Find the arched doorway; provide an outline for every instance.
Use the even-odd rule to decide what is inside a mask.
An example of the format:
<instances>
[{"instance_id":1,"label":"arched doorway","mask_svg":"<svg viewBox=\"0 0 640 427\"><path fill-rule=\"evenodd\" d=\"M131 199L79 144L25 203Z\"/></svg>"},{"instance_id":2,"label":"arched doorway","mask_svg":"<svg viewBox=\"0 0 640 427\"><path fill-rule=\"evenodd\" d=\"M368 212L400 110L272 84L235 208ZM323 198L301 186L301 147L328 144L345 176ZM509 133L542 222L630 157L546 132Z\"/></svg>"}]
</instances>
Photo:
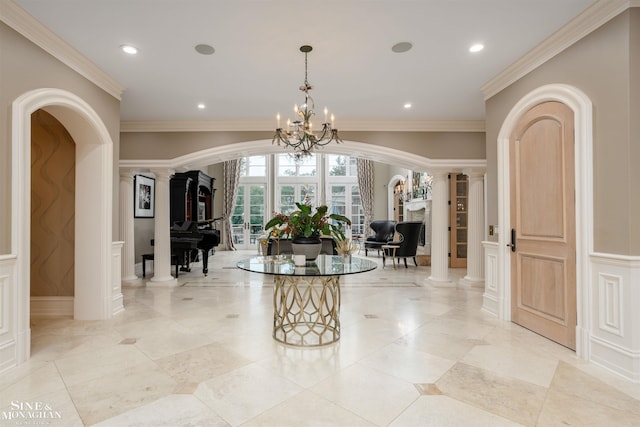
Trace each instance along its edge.
<instances>
[{"instance_id":1,"label":"arched doorway","mask_svg":"<svg viewBox=\"0 0 640 427\"><path fill-rule=\"evenodd\" d=\"M97 113L82 99L67 91L56 89L37 89L24 94L12 103L12 253L16 254L16 324L10 326L15 330L16 354L16 364L26 361L30 354L30 220L31 114L38 109L43 109L55 117L69 132L76 144L75 256L74 279L75 283L74 318L88 320L109 318L111 314L111 271L113 172L113 145L110 135Z\"/></svg>"},{"instance_id":2,"label":"arched doorway","mask_svg":"<svg viewBox=\"0 0 640 427\"><path fill-rule=\"evenodd\" d=\"M498 135L498 221L500 225L498 257L498 317L503 320L511 320L511 283L510 248L506 246L510 241L510 194L509 141L512 133L523 115L533 107L545 101L556 101L566 105L574 112L575 150L575 181L576 201L575 199L577 311L576 342L576 354L582 358L589 358L589 326L588 321L591 308L588 286L588 257L593 245L593 189L592 178L593 174L592 149L592 103L583 92L572 86L561 84L551 84L535 89L520 100L507 115Z\"/></svg>"}]
</instances>

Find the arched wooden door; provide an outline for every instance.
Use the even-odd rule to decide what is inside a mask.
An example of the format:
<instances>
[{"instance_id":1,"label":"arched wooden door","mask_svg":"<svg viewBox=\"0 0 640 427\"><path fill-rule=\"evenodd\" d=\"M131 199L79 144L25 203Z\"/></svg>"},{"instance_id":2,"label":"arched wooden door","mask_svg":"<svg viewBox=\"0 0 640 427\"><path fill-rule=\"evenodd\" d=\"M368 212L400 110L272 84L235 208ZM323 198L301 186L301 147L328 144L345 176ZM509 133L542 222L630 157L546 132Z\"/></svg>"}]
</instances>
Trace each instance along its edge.
<instances>
[{"instance_id":1,"label":"arched wooden door","mask_svg":"<svg viewBox=\"0 0 640 427\"><path fill-rule=\"evenodd\" d=\"M544 102L532 108L521 118L510 139L510 168L511 278L511 300L512 321L574 350L576 346L576 278L575 197L574 120L572 110L560 102Z\"/></svg>"}]
</instances>

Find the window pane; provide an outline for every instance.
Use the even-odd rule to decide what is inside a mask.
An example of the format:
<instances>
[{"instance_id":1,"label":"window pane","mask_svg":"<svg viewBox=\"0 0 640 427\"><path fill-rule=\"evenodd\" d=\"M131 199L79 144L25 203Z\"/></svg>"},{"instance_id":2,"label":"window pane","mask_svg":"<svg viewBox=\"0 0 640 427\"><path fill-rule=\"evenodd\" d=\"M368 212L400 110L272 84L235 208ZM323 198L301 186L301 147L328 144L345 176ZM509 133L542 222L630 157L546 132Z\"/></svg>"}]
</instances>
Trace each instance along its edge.
<instances>
[{"instance_id":1,"label":"window pane","mask_svg":"<svg viewBox=\"0 0 640 427\"><path fill-rule=\"evenodd\" d=\"M316 203L316 188L315 184L301 184L300 187L300 196L299 203L308 203L315 207Z\"/></svg>"},{"instance_id":2,"label":"window pane","mask_svg":"<svg viewBox=\"0 0 640 427\"><path fill-rule=\"evenodd\" d=\"M266 156L252 156L248 158L248 167L247 176L251 176L255 177L260 176L266 176Z\"/></svg>"},{"instance_id":3,"label":"window pane","mask_svg":"<svg viewBox=\"0 0 640 427\"><path fill-rule=\"evenodd\" d=\"M349 160L349 168L348 175L357 178L357 158L353 157L350 157Z\"/></svg>"},{"instance_id":4,"label":"window pane","mask_svg":"<svg viewBox=\"0 0 640 427\"><path fill-rule=\"evenodd\" d=\"M303 159L298 169L298 176L316 176L317 172L317 157L314 153L313 155L303 157Z\"/></svg>"},{"instance_id":5,"label":"window pane","mask_svg":"<svg viewBox=\"0 0 640 427\"><path fill-rule=\"evenodd\" d=\"M358 185L351 186L351 207L350 218L352 222L352 236L365 235L364 224L364 212L362 206L361 198Z\"/></svg>"},{"instance_id":6,"label":"window pane","mask_svg":"<svg viewBox=\"0 0 640 427\"><path fill-rule=\"evenodd\" d=\"M297 172L295 162L293 158L287 154L278 154L278 176L296 176Z\"/></svg>"},{"instance_id":7,"label":"window pane","mask_svg":"<svg viewBox=\"0 0 640 427\"><path fill-rule=\"evenodd\" d=\"M344 156L340 155L329 155L328 158L328 172L329 176L347 176L347 166L349 162L349 157Z\"/></svg>"},{"instance_id":8,"label":"window pane","mask_svg":"<svg viewBox=\"0 0 640 427\"><path fill-rule=\"evenodd\" d=\"M284 185L280 187L280 199L279 203L280 207L280 211L285 214L288 214L295 210L295 186Z\"/></svg>"}]
</instances>

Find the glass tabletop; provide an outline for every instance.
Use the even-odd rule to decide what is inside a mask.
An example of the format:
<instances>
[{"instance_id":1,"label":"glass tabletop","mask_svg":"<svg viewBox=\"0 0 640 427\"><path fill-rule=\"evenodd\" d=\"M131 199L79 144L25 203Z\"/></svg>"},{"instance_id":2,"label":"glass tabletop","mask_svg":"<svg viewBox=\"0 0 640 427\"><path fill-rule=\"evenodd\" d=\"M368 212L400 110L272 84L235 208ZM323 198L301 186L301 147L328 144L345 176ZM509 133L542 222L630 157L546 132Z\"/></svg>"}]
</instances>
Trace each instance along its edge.
<instances>
[{"instance_id":1,"label":"glass tabletop","mask_svg":"<svg viewBox=\"0 0 640 427\"><path fill-rule=\"evenodd\" d=\"M278 256L258 256L242 260L236 263L238 268L248 271L267 274L295 276L322 276L343 275L367 272L377 268L377 263L373 261L361 258L330 255L319 255L316 260L307 262L304 266L298 266L294 265L293 255L280 255Z\"/></svg>"}]
</instances>

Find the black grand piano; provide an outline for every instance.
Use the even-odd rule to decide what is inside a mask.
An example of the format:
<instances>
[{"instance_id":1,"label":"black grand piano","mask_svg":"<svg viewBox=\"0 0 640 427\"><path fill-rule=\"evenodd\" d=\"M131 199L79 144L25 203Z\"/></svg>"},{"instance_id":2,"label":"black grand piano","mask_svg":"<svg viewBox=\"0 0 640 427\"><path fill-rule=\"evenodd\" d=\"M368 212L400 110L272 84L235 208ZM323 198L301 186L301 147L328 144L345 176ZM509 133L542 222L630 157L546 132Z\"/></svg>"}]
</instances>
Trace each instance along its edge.
<instances>
[{"instance_id":1,"label":"black grand piano","mask_svg":"<svg viewBox=\"0 0 640 427\"><path fill-rule=\"evenodd\" d=\"M190 171L175 174L170 181L170 189L171 251L181 265L181 271L190 271L190 263L197 260L199 249L202 256L203 272L206 276L208 272L208 260L209 252L220 244L220 233L215 224L221 219L212 217L215 190L213 186L215 179L200 171Z\"/></svg>"}]
</instances>

